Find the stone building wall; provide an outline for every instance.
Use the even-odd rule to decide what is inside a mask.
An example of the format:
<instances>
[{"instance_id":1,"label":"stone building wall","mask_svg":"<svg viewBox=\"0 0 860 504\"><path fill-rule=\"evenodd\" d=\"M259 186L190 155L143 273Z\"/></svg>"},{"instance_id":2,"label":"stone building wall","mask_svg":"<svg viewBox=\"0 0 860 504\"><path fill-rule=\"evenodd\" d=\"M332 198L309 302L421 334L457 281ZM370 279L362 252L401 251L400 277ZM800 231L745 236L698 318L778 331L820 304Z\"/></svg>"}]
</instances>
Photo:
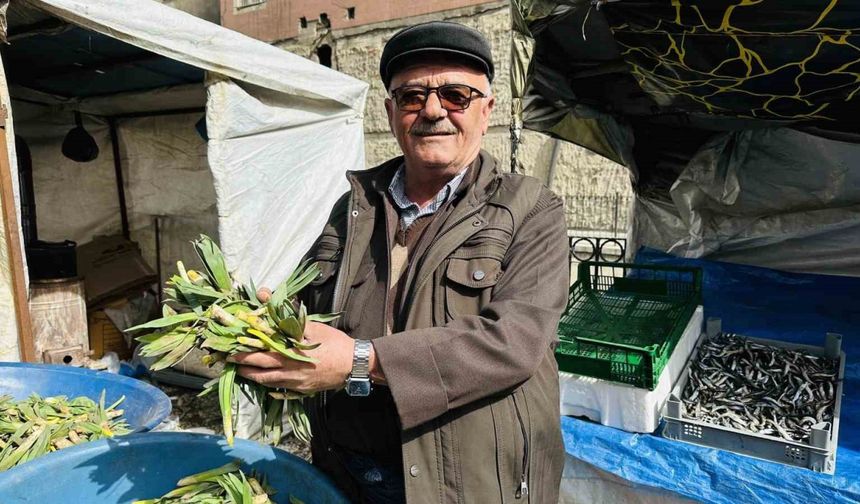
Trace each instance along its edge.
<instances>
[{"instance_id":1,"label":"stone building wall","mask_svg":"<svg viewBox=\"0 0 860 504\"><path fill-rule=\"evenodd\" d=\"M472 26L486 35L492 44L497 76L493 86L496 104L491 121L491 128L485 140L485 147L508 168L510 152L510 90L509 86L511 21L509 1L443 0L393 0L383 5L366 0L353 0L345 3L328 0L267 0L254 7L237 10L237 0L221 0L222 24L302 56L326 63L328 59L332 68L370 83L365 120L367 166L373 166L399 154L397 143L389 131L383 102L386 95L378 75L378 65L384 43L401 28L418 22L445 19ZM546 181L551 170L554 175L551 188L564 197L567 204L568 225L572 230L598 234L623 234L626 225L631 192L628 173L626 169L574 145L554 140L542 134L524 131L518 153L525 172ZM344 19L338 9L344 6L355 6L355 19ZM405 12L421 14L401 17Z\"/></svg>"},{"instance_id":2,"label":"stone building wall","mask_svg":"<svg viewBox=\"0 0 860 504\"><path fill-rule=\"evenodd\" d=\"M378 65L385 42L402 27L418 22L436 19L446 19L474 27L486 35L492 44L497 76L493 84L496 103L491 120L491 128L485 140L485 148L508 167L510 155L510 89L509 85L510 21L508 2L491 2L423 16L407 18L349 29L327 31L321 30L275 44L296 54L315 59L318 46L327 43L333 50L332 67L371 84L367 102L365 120L367 165L373 166L399 154L398 146L389 129L383 104L386 94L378 74ZM566 199L569 228L573 230L624 233L631 192L628 172L625 168L577 146L564 142L559 142L543 134L524 131L518 154L526 173L547 180L554 150L556 161L551 188Z\"/></svg>"},{"instance_id":3,"label":"stone building wall","mask_svg":"<svg viewBox=\"0 0 860 504\"><path fill-rule=\"evenodd\" d=\"M186 12L195 16L216 24L220 24L220 0L156 0L161 3Z\"/></svg>"}]
</instances>

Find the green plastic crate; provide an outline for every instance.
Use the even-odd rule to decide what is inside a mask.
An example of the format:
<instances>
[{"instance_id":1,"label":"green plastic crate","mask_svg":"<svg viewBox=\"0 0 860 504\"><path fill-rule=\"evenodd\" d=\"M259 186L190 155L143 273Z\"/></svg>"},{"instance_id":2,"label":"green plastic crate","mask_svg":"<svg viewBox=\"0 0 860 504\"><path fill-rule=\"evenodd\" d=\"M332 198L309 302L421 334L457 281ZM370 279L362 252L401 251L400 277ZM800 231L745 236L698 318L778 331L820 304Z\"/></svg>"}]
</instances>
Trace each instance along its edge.
<instances>
[{"instance_id":1,"label":"green plastic crate","mask_svg":"<svg viewBox=\"0 0 860 504\"><path fill-rule=\"evenodd\" d=\"M584 262L578 266L578 279L570 289L567 308L558 326L559 343L556 349L556 357L560 370L628 384L641 388L653 389L694 311L701 301L701 269L624 263Z\"/></svg>"}]
</instances>

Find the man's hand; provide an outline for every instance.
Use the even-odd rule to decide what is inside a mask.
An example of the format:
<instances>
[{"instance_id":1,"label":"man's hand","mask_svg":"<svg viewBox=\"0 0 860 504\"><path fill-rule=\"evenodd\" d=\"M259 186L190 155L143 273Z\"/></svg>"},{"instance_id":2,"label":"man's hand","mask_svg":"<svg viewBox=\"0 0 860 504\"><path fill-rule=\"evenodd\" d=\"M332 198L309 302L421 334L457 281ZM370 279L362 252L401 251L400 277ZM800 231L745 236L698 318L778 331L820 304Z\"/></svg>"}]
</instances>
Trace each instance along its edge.
<instances>
[{"instance_id":1,"label":"man's hand","mask_svg":"<svg viewBox=\"0 0 860 504\"><path fill-rule=\"evenodd\" d=\"M271 299L272 293L270 289L265 287L261 287L256 291L256 295L259 301L263 303L267 303Z\"/></svg>"},{"instance_id":2,"label":"man's hand","mask_svg":"<svg viewBox=\"0 0 860 504\"><path fill-rule=\"evenodd\" d=\"M291 359L275 352L262 352L240 353L227 359L239 365L238 372L241 376L270 387L283 388L302 393L313 393L324 390L337 389L343 387L352 367L354 347L354 340L343 332L318 322L308 322L304 332L305 343L312 344L321 343L317 349L303 351L295 349L297 353L316 359L316 364Z\"/></svg>"}]
</instances>

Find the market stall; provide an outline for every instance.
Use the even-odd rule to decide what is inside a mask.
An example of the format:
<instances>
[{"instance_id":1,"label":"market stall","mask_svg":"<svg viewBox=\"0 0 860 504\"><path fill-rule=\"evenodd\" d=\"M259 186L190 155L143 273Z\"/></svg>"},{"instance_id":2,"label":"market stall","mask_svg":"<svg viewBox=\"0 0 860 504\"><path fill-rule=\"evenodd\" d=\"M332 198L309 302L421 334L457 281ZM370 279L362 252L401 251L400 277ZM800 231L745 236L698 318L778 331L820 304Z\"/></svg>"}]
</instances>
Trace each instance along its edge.
<instances>
[{"instance_id":1,"label":"market stall","mask_svg":"<svg viewBox=\"0 0 860 504\"><path fill-rule=\"evenodd\" d=\"M840 333L845 359L831 361L844 366L843 394L814 399L810 392L794 392L789 399L819 401L820 416L806 420L817 427L827 456L835 454L835 474L806 458L817 449L786 444L779 464L668 439L676 431L641 429L635 434L573 418L562 419L569 458L561 491L567 501L576 502L586 495L599 500L757 502L857 501L857 425L851 412L857 407L858 310L849 299L858 288L860 194L856 193L860 149L856 118L860 109L857 60L860 56L857 6L850 2L719 2L514 0L513 5L513 139L515 146L522 128L536 130L583 146L629 168L635 197L628 234L628 262L702 268L704 318L720 317L725 332L822 347L827 332ZM634 292L629 274L608 288L609 295ZM775 439L788 438L768 423L766 429L751 423L743 428L760 430ZM706 437L691 423L684 437ZM838 369L817 373L834 382ZM695 350L674 348L685 361ZM758 402L730 407L763 408ZM660 397L664 417L669 394ZM741 442L734 451L754 452ZM673 387L685 378L669 377ZM776 417L780 430L788 421Z\"/></svg>"},{"instance_id":2,"label":"market stall","mask_svg":"<svg viewBox=\"0 0 860 504\"><path fill-rule=\"evenodd\" d=\"M190 240L205 232L218 238L239 279L253 278L259 285L272 285L290 272L323 225L329 208L346 186L344 170L364 166L362 116L367 85L338 72L153 1L50 1L3 2L9 26L3 56L5 67L2 95L7 117L5 131L9 165L3 169L4 246L7 252L0 267L0 305L19 316L3 323L0 359L43 360L45 348L34 348L27 317L27 257L35 257L26 240L36 232L39 240L53 244L77 242L86 257L123 256L123 271L129 272L128 257L142 273L132 280L156 286L177 259L190 255ZM26 150L32 186L24 194L24 216L21 212L16 139L20 150ZM99 287L86 280L88 309L111 309L109 296L92 299ZM108 285L108 295L130 286ZM87 243L96 243L95 251L86 249Z\"/></svg>"}]
</instances>

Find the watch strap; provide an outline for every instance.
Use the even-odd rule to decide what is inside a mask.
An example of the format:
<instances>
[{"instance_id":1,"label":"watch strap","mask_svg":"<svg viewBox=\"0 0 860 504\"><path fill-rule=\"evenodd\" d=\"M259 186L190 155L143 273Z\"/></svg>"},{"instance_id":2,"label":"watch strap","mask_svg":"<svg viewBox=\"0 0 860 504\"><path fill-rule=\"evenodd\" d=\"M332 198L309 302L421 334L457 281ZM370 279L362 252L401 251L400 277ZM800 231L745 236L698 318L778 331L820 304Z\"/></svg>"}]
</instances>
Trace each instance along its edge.
<instances>
[{"instance_id":1,"label":"watch strap","mask_svg":"<svg viewBox=\"0 0 860 504\"><path fill-rule=\"evenodd\" d=\"M370 370L369 368L372 345L369 340L355 340L355 345L354 349L352 370L349 377L351 379L369 379L370 375Z\"/></svg>"}]
</instances>

